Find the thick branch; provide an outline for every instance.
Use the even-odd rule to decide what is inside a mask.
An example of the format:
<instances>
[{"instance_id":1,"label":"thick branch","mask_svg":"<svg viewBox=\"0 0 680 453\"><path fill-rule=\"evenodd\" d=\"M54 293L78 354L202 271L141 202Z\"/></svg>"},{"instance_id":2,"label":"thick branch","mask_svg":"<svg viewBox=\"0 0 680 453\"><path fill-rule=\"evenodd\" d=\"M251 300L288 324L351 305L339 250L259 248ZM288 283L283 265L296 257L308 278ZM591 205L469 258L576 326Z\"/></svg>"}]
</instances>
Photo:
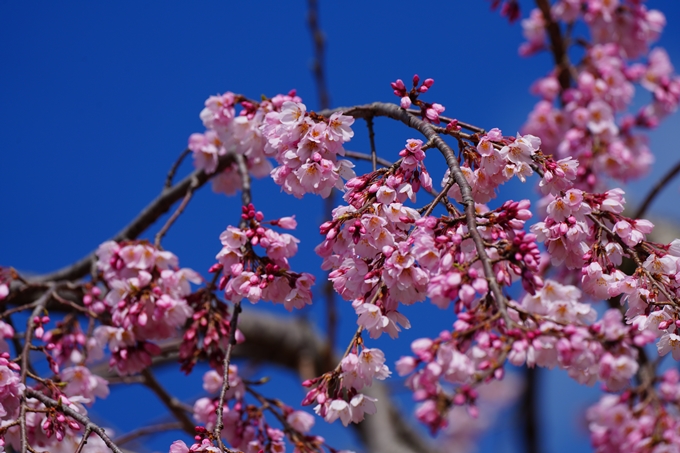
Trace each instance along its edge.
<instances>
[{"instance_id":1,"label":"thick branch","mask_svg":"<svg viewBox=\"0 0 680 453\"><path fill-rule=\"evenodd\" d=\"M491 291L496 301L497 306L507 325L513 324L507 313L506 300L496 279L491 262L486 252L483 239L477 229L475 203L472 197L472 189L462 172L460 166L453 150L434 130L430 124L411 114L395 104L377 102L368 105L322 111L317 113L325 116L337 111L341 111L355 118L366 118L374 116L384 116L400 121L406 125L421 132L443 155L453 178L458 185L462 196L462 203L465 207L466 219L469 233L475 244L476 249Z\"/></svg>"},{"instance_id":2,"label":"thick branch","mask_svg":"<svg viewBox=\"0 0 680 453\"><path fill-rule=\"evenodd\" d=\"M137 217L111 239L115 241L131 240L136 238L171 208L173 204L183 198L192 186L194 179L196 183L196 189L202 186L234 162L234 157L231 153L220 157L219 163L216 172L208 175L202 170L195 171L170 188L163 190L160 195L145 207ZM72 264L52 273L36 277L33 281L40 282L66 280L76 280L83 277L89 272L91 264L95 258L94 251Z\"/></svg>"}]
</instances>

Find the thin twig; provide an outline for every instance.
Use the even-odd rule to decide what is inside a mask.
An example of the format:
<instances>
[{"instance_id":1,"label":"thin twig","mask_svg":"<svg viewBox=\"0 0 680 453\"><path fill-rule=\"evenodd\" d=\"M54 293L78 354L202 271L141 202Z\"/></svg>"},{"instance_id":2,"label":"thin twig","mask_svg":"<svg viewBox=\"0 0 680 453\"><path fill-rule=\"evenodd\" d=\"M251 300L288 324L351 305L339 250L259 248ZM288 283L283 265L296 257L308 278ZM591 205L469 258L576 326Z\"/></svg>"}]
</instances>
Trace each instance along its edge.
<instances>
[{"instance_id":1,"label":"thin twig","mask_svg":"<svg viewBox=\"0 0 680 453\"><path fill-rule=\"evenodd\" d=\"M115 438L114 441L117 445L122 445L144 436L166 431L179 430L183 430L182 422L169 422L167 423L162 423L141 427Z\"/></svg>"},{"instance_id":2,"label":"thin twig","mask_svg":"<svg viewBox=\"0 0 680 453\"><path fill-rule=\"evenodd\" d=\"M86 428L82 438L75 452L76 453L81 453L92 431L91 427L88 425Z\"/></svg>"},{"instance_id":3,"label":"thin twig","mask_svg":"<svg viewBox=\"0 0 680 453\"><path fill-rule=\"evenodd\" d=\"M11 309L8 309L0 313L0 319L9 319L9 316L15 313L33 308L34 308L37 302L32 302L32 303L15 307ZM20 348L16 350L18 351Z\"/></svg>"},{"instance_id":4,"label":"thin twig","mask_svg":"<svg viewBox=\"0 0 680 453\"><path fill-rule=\"evenodd\" d=\"M636 219L640 219L646 212L656 197L661 191L680 171L680 162L679 162L667 172L662 179L657 182L653 188L648 194L635 214L633 218Z\"/></svg>"},{"instance_id":5,"label":"thin twig","mask_svg":"<svg viewBox=\"0 0 680 453\"><path fill-rule=\"evenodd\" d=\"M455 119L456 122L457 120L457 125L463 128L471 131L474 133L486 134L486 129ZM440 121L443 123L449 123L455 120L452 118L443 116L439 116ZM406 111L411 114L417 116L421 116L421 111L414 109L407 109Z\"/></svg>"},{"instance_id":6,"label":"thin twig","mask_svg":"<svg viewBox=\"0 0 680 453\"><path fill-rule=\"evenodd\" d=\"M98 435L109 449L115 453L123 453L121 449L109 438L104 429L95 424L87 417L77 412L71 408L62 404L61 401L57 401L37 391L27 387L25 393L27 397L36 399L44 404L45 406L54 408L75 420L85 427Z\"/></svg>"},{"instance_id":7,"label":"thin twig","mask_svg":"<svg viewBox=\"0 0 680 453\"><path fill-rule=\"evenodd\" d=\"M373 121L373 117L369 117L365 119L367 125L371 150L372 166L373 171L376 171L377 167L377 155L375 141L374 125Z\"/></svg>"},{"instance_id":8,"label":"thin twig","mask_svg":"<svg viewBox=\"0 0 680 453\"><path fill-rule=\"evenodd\" d=\"M23 348L21 354L21 382L25 387L27 377L29 370L29 357L35 325L33 319L38 316L44 309L48 301L52 298L54 289L56 288L56 284L50 284L43 295L36 301L34 310L28 318ZM26 396L29 389L27 388L21 398L20 419L21 453L26 453L29 449L26 425L26 409L27 407Z\"/></svg>"},{"instance_id":9,"label":"thin twig","mask_svg":"<svg viewBox=\"0 0 680 453\"><path fill-rule=\"evenodd\" d=\"M177 171L182 162L191 151L191 150L187 148L182 152L169 171L166 178L164 186L164 190L168 189L172 186L172 182Z\"/></svg>"},{"instance_id":10,"label":"thin twig","mask_svg":"<svg viewBox=\"0 0 680 453\"><path fill-rule=\"evenodd\" d=\"M242 181L242 206L248 206L252 202L251 187L251 181L246 162L244 156L238 154L235 156L238 168L238 171Z\"/></svg>"},{"instance_id":11,"label":"thin twig","mask_svg":"<svg viewBox=\"0 0 680 453\"><path fill-rule=\"evenodd\" d=\"M182 213L188 204L192 197L195 190L199 187L198 181L195 177L191 182L191 183L182 201L175 211L159 231L155 238L155 247L159 249L161 241L163 237L174 223L179 217Z\"/></svg>"},{"instance_id":12,"label":"thin twig","mask_svg":"<svg viewBox=\"0 0 680 453\"><path fill-rule=\"evenodd\" d=\"M423 217L429 216L436 206L446 195L451 188L455 183L454 177L449 177L449 179L444 187L435 198L427 207L425 211L422 216Z\"/></svg>"},{"instance_id":13,"label":"thin twig","mask_svg":"<svg viewBox=\"0 0 680 453\"><path fill-rule=\"evenodd\" d=\"M97 319L98 315L92 311L84 307L77 304L76 303L61 296L54 290L53 295L54 299L60 303L69 306L77 311L86 315L92 319Z\"/></svg>"},{"instance_id":14,"label":"thin twig","mask_svg":"<svg viewBox=\"0 0 680 453\"><path fill-rule=\"evenodd\" d=\"M221 448L224 450L225 448L224 444L221 438L221 432L224 426L223 419L223 408L226 397L226 392L230 389L229 378L229 367L233 348L236 343L236 332L238 324L238 318L241 311L240 301L235 303L233 314L230 323L230 336L223 363L223 384L220 392L219 403L217 409L217 421L214 433L217 440ZM227 449L227 451L232 451Z\"/></svg>"},{"instance_id":15,"label":"thin twig","mask_svg":"<svg viewBox=\"0 0 680 453\"><path fill-rule=\"evenodd\" d=\"M367 154L358 152L345 150L345 156L350 158L362 160L373 161L373 157L371 154ZM385 159L380 157L376 157L376 162L384 167L392 167L393 163Z\"/></svg>"},{"instance_id":16,"label":"thin twig","mask_svg":"<svg viewBox=\"0 0 680 453\"><path fill-rule=\"evenodd\" d=\"M214 435L221 449L230 452L233 451L226 448L221 438L221 432L224 426L223 419L223 408L226 397L226 392L230 389L229 376L229 369L233 348L236 344L236 333L238 326L238 318L241 311L241 305L239 300L234 305L232 317L230 324L230 336L223 362L223 384L220 393L218 405L216 412L217 418ZM237 168L242 181L242 202L243 206L247 206L252 203L251 186L251 181L245 159L242 155L236 155ZM245 219L241 219L241 228L245 228L247 224Z\"/></svg>"}]
</instances>

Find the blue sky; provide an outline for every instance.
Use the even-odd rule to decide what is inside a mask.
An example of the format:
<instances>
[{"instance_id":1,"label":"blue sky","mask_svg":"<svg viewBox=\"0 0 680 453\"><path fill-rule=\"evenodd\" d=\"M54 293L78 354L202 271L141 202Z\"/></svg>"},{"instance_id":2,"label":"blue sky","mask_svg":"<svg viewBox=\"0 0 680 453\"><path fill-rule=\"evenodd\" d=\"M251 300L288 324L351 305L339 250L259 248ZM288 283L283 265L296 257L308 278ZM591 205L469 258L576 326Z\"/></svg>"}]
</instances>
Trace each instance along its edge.
<instances>
[{"instance_id":1,"label":"blue sky","mask_svg":"<svg viewBox=\"0 0 680 453\"><path fill-rule=\"evenodd\" d=\"M161 190L165 175L193 132L204 131L198 115L207 96L229 90L252 97L269 96L295 88L311 110L318 106L310 69L312 47L305 21L306 1L289 2L61 2L0 2L0 57L4 64L0 79L0 132L4 146L0 177L4 221L0 222L0 264L40 274L71 263L117 232ZM488 1L437 2L436 7L404 1L348 1L338 2L320 1L320 23L327 37L327 75L333 106L395 100L388 83L398 78L407 80L415 73L437 81L425 99L446 105L446 114L487 128L499 127L510 135L519 129L536 100L527 93L530 83L551 69L551 57L546 54L525 60L517 56L522 30L489 11ZM179 255L181 264L205 273L219 248L218 235L227 225L237 223L239 199L216 196L207 187L198 194L164 241L165 247ZM589 442L578 425L579 413L598 392L584 392L563 373L544 381L541 391L549 451L588 451ZM254 203L270 218L298 213L301 253L294 263L295 269L313 270L320 262L311 249L319 242L318 225L323 219L321 201L309 196L301 201L283 195L273 183L265 179L254 186ZM452 321L435 308L423 305L406 312L415 327L396 342L379 341L395 361L413 339L450 327ZM676 132L680 122L676 115L651 136L657 163L649 179L633 185L629 199L636 200L677 157ZM376 123L377 145L380 156L393 160L411 133L384 120ZM680 68L680 25L671 21L660 43ZM164 370L162 378L186 398L200 396L200 384ZM114 393L112 401L92 410L101 417L123 410L122 397L148 398L142 389L128 394ZM154 417L160 409L149 395L149 403L119 425L123 431ZM653 211L680 220L680 213L663 211L662 205L677 198L678 183L668 189ZM345 306L342 313L341 345L350 337L355 315ZM668 18L680 17L680 2L649 1L650 7L662 8ZM364 152L368 147L364 125L356 122L356 138L347 148ZM271 385L272 391L296 386L291 377L273 372L283 383ZM507 197L516 199L531 191L532 185L512 186ZM306 314L315 320L323 319L323 303ZM151 445L162 452L169 444L167 435ZM515 442L510 422L502 432ZM399 400L408 407L408 394L399 392ZM336 428L326 434L343 441ZM192 168L188 163L180 169L185 175ZM434 175L437 165L428 165Z\"/></svg>"}]
</instances>

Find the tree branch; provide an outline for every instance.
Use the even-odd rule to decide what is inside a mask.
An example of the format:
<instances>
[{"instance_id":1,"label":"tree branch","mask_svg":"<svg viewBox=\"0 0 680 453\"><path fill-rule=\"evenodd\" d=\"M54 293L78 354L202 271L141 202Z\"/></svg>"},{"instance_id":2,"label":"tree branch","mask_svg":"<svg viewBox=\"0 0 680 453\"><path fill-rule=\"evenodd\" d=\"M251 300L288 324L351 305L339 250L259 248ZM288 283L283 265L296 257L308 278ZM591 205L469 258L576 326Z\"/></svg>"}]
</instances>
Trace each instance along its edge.
<instances>
[{"instance_id":1,"label":"tree branch","mask_svg":"<svg viewBox=\"0 0 680 453\"><path fill-rule=\"evenodd\" d=\"M220 156L218 166L215 173L209 174L202 170L196 170L173 186L162 191L160 195L146 206L137 217L111 239L115 241L131 240L136 238L171 208L173 204L183 198L192 185L192 181L196 180L196 189L202 186L234 162L234 154L228 154ZM76 262L52 273L36 277L31 281L38 282L69 280L76 280L85 276L89 271L92 263L96 256L94 251Z\"/></svg>"},{"instance_id":2,"label":"tree branch","mask_svg":"<svg viewBox=\"0 0 680 453\"><path fill-rule=\"evenodd\" d=\"M155 245L157 248L160 247L161 240L170 228L179 217L182 213L188 204L192 197L194 192L198 186L198 182L196 179L192 179L191 183L181 203L175 211L159 231L156 235L155 240Z\"/></svg>"},{"instance_id":3,"label":"tree branch","mask_svg":"<svg viewBox=\"0 0 680 453\"><path fill-rule=\"evenodd\" d=\"M648 208L649 208L656 197L661 191L680 171L680 162L679 162L667 172L661 180L659 180L648 194L635 214L633 218L635 219L639 219L644 216Z\"/></svg>"},{"instance_id":4,"label":"tree branch","mask_svg":"<svg viewBox=\"0 0 680 453\"><path fill-rule=\"evenodd\" d=\"M233 314L230 323L230 336L223 364L223 383L221 388L217 410L217 420L214 433L217 440L223 451L225 447L221 438L221 432L224 426L223 419L223 408L226 397L226 392L230 389L229 376L229 369L233 347L236 345L236 333L238 326L238 320L241 309L240 301L235 303ZM232 450L226 450L230 452Z\"/></svg>"},{"instance_id":5,"label":"tree branch","mask_svg":"<svg viewBox=\"0 0 680 453\"><path fill-rule=\"evenodd\" d=\"M72 418L84 426L86 430L89 430L97 434L111 451L115 453L123 453L121 449L109 438L104 429L95 424L87 417L64 405L59 401L54 400L39 392L28 387L25 392L26 396L36 399L48 407L54 408L60 411L66 415Z\"/></svg>"},{"instance_id":6,"label":"tree branch","mask_svg":"<svg viewBox=\"0 0 680 453\"><path fill-rule=\"evenodd\" d=\"M486 252L483 239L477 229L475 203L472 197L472 189L462 172L460 166L453 150L434 130L432 125L411 114L395 104L376 102L367 105L345 108L339 108L317 112L321 115L328 116L337 111L343 111L347 115L357 118L365 118L373 116L384 116L400 121L406 125L421 132L440 152L444 157L451 174L460 189L465 210L468 232L472 238L491 291L495 299L497 307L505 321L506 325L511 326L513 323L507 313L507 302L495 277L491 262Z\"/></svg>"},{"instance_id":7,"label":"tree branch","mask_svg":"<svg viewBox=\"0 0 680 453\"><path fill-rule=\"evenodd\" d=\"M372 163L373 159L372 154L368 154L352 151L345 150L345 157L361 160L366 160ZM384 167L389 167L393 165L393 163L387 160L380 157L376 157L376 162Z\"/></svg>"},{"instance_id":8,"label":"tree branch","mask_svg":"<svg viewBox=\"0 0 680 453\"><path fill-rule=\"evenodd\" d=\"M21 373L20 377L22 385L26 386L26 381L29 370L29 356L35 325L33 319L39 316L52 296L56 284L51 284L40 298L36 301L34 309L28 319L23 348L21 354ZM27 453L29 448L26 424L26 411L27 407L26 396L30 389L26 388L27 389L21 397L20 420L21 453Z\"/></svg>"},{"instance_id":9,"label":"tree branch","mask_svg":"<svg viewBox=\"0 0 680 453\"><path fill-rule=\"evenodd\" d=\"M554 21L552 17L550 4L548 0L535 0L537 6L540 10L546 23L546 28L551 44L551 49L557 72L557 76L562 92L571 87L571 78L569 70L570 65L564 40L558 23Z\"/></svg>"},{"instance_id":10,"label":"tree branch","mask_svg":"<svg viewBox=\"0 0 680 453\"><path fill-rule=\"evenodd\" d=\"M182 429L189 434L193 436L195 433L195 425L188 416L186 412L179 401L171 395L162 387L149 368L142 371L142 376L145 378L143 384L155 393L181 425Z\"/></svg>"}]
</instances>

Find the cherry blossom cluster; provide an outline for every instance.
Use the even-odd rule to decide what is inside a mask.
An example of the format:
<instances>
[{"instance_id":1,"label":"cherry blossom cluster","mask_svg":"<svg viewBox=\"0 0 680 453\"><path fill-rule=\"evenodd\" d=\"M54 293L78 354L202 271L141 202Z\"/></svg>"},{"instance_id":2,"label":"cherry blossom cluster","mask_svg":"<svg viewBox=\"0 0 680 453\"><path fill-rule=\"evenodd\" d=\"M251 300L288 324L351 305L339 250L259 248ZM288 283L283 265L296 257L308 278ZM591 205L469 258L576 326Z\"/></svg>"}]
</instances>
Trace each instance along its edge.
<instances>
[{"instance_id":1,"label":"cherry blossom cluster","mask_svg":"<svg viewBox=\"0 0 680 453\"><path fill-rule=\"evenodd\" d=\"M103 355L102 347L95 338L88 338L82 330L77 317L73 316L66 316L64 319L57 321L55 327L49 330L42 335L41 331L43 327L50 319L44 315L38 324L34 318L34 324L39 325L35 330L35 338L41 338L45 344L45 350L49 351L47 359L53 372L59 374L59 368L65 365L83 365L87 360L91 361L101 359Z\"/></svg>"},{"instance_id":2,"label":"cherry blossom cluster","mask_svg":"<svg viewBox=\"0 0 680 453\"><path fill-rule=\"evenodd\" d=\"M473 200L478 203L486 203L496 197L496 189L516 175L523 182L534 173L533 166L539 155L537 154L541 145L541 141L538 137L528 134L523 136L518 134L514 137L504 137L499 129L495 128L480 136L472 137L477 144L474 150L470 144L464 153L467 158L461 167L462 172L472 189ZM463 201L459 185L452 185L447 195L459 202ZM447 171L442 181L443 187L449 179L449 171Z\"/></svg>"},{"instance_id":3,"label":"cherry blossom cluster","mask_svg":"<svg viewBox=\"0 0 680 453\"><path fill-rule=\"evenodd\" d=\"M447 412L452 406L467 406L472 416L476 414L476 385L505 377L504 365L506 361L514 365L540 366L550 368L557 366L568 371L569 375L582 384L591 385L600 380L611 392L626 388L638 369L637 349L654 340L654 337L639 331L637 327L624 324L622 314L616 310L608 310L599 322L592 323L598 315L589 304L580 301L581 292L575 287L549 280L534 295L526 294L521 303L511 302L509 312L513 324L510 329L498 315L491 315L483 305L459 313L452 331L444 331L435 339L424 338L414 341L411 347L414 355L402 357L397 363L396 371L402 376L409 375L407 384L420 404L416 411L418 419L435 431L447 425Z\"/></svg>"},{"instance_id":4,"label":"cherry blossom cluster","mask_svg":"<svg viewBox=\"0 0 680 453\"><path fill-rule=\"evenodd\" d=\"M286 451L286 438L295 446L294 453L318 452L325 446L332 452L337 452L325 444L325 439L310 433L315 421L313 416L303 411L297 411L277 400L267 399L245 383L238 373L238 368L232 364L229 368L229 385L225 395L223 410L223 428L220 432L221 437L235 450L252 453L267 451L282 453ZM200 425L196 429L195 443L190 447L181 441L174 442L170 449L171 453L201 452L199 451L222 452L215 444L214 430L217 424L217 407L221 400L217 396L198 398L193 407L193 417ZM206 392L217 395L223 387L223 375L214 370L210 370L203 376L203 387ZM264 416L265 410L273 411L283 426L284 430L270 426ZM260 406L248 402L245 398L247 392L254 395Z\"/></svg>"},{"instance_id":5,"label":"cherry blossom cluster","mask_svg":"<svg viewBox=\"0 0 680 453\"><path fill-rule=\"evenodd\" d=\"M196 272L186 268L178 269L178 258L170 252L161 250L144 241L118 243L108 240L97 249L97 267L109 290L104 297L103 302L111 320L95 328L94 335L101 346L107 345L111 353L110 366L122 374L133 374L150 365L152 356L160 353L160 349L153 341L174 337L193 313L185 298L191 293L190 283L200 284L203 280Z\"/></svg>"},{"instance_id":6,"label":"cherry blossom cluster","mask_svg":"<svg viewBox=\"0 0 680 453\"><path fill-rule=\"evenodd\" d=\"M240 228L229 226L220 236L223 247L216 257L218 263L211 268L212 272L223 272L218 288L225 290L225 297L233 302L246 298L252 303L264 300L282 304L289 311L312 303L311 287L316 279L311 274L291 272L288 259L297 253L299 240L290 234L277 232L267 226L267 224L285 229L294 229L297 224L293 216L265 222L263 212L255 210L253 204L242 207L242 223ZM261 256L256 253L254 247L258 246L263 249L265 254Z\"/></svg>"},{"instance_id":7,"label":"cherry blossom cluster","mask_svg":"<svg viewBox=\"0 0 680 453\"><path fill-rule=\"evenodd\" d=\"M625 202L622 189L613 189L602 194L589 194L576 189L570 189L561 196L557 196L547 205L547 218L531 227L539 239L545 242L553 264L558 265L563 263L569 268L581 270L581 282L583 291L596 300L607 299L620 296L627 306L626 319L654 337L660 337L658 344L659 352L663 355L673 351L676 358L680 358L680 345L676 342L680 337L675 333L679 304L680 285L678 281L680 258L680 240L676 239L669 244L660 244L648 241L645 236L653 230L653 224L646 219L632 219L622 215ZM629 276L619 269L625 257L635 262L635 272Z\"/></svg>"},{"instance_id":8,"label":"cherry blossom cluster","mask_svg":"<svg viewBox=\"0 0 680 453\"><path fill-rule=\"evenodd\" d=\"M628 391L619 395L609 394L602 397L599 402L588 409L587 416L593 445L598 453L628 451L636 453L647 452L675 452L680 442L680 419L678 415L680 400L680 375L677 370L671 369L660 375L657 386L640 390L636 392Z\"/></svg>"},{"instance_id":9,"label":"cherry blossom cluster","mask_svg":"<svg viewBox=\"0 0 680 453\"><path fill-rule=\"evenodd\" d=\"M8 314L0 319L0 444L59 452L76 450L87 432L66 408L84 416L92 402L109 394L108 382L85 366L110 351L109 365L123 376L143 371L160 352L159 341L183 335L178 354L182 370L188 373L202 360L211 366L202 379L207 396L194 401L192 414L197 426L193 444L173 442L170 453L221 452L229 447L248 453L283 452L292 444L295 453L338 451L310 432L316 417L258 393L259 381L249 381L230 360L233 343L246 341L237 324L242 299L271 301L291 311L312 304L313 275L291 271L290 260L297 254L299 239L285 232L298 226L294 216L267 221L252 203L245 171L258 178L269 174L284 192L300 198L309 193L327 197L337 188L345 201L319 229L323 239L316 249L335 291L353 306L358 328L336 368L302 383L308 390L303 402L328 422L358 423L378 411L380 401L361 392L392 375L383 351L364 343L385 333L394 338L411 325L402 308L427 300L452 314L452 329L412 342L410 355L397 360L395 368L417 401L416 417L435 433L450 422L452 409L477 417L480 390L504 380L507 365L563 369L580 384L600 383L609 394L587 412L592 438L597 451L676 451L680 432L680 372L669 371L659 377L644 348L655 343L659 355L680 360L680 238L666 245L648 240L654 224L626 216L624 191L606 188L607 178L626 180L643 175L653 160L643 133L675 110L680 102L680 81L663 49L650 49L666 23L662 13L647 9L643 0L556 0L549 12L544 1L521 23L527 40L520 50L523 56L550 49L557 62L556 69L536 82L532 90L540 98L521 134L505 137L499 128L486 130L444 117L444 105L422 100L435 81L414 76L408 88L401 78L390 84L400 106L375 103L360 109L376 109L371 115L401 120L423 133L427 140L408 138L395 163L357 176L345 155L357 109L319 114L308 110L294 91L257 102L230 92L208 98L200 117L207 131L188 138L195 166L212 177L214 190L228 194L244 191L240 225L227 227L220 237L222 246L211 269L212 282L195 291L190 285L204 282L195 271L179 268L177 256L144 240L103 243L96 252L96 271L87 283L30 283L12 270L0 269L0 300L12 305L22 290L33 285L47 294L15 310L35 309L28 319L24 349L12 360L7 339L17 340ZM538 223L526 225L533 215L528 199L493 201L500 186L515 176L523 182L535 173L539 175ZM436 147L448 163L437 194L425 159ZM28 351L42 351L53 376L46 378L34 375ZM652 100L635 114L629 113L637 84L652 93ZM517 0L491 1L512 22L520 17ZM57 320L46 312L52 302L72 308ZM575 45L583 46L583 57L573 64L569 61ZM576 20L585 21L589 38L580 38ZM415 205L424 190L435 198L428 204ZM608 300L610 309L597 311L591 301ZM103 449L98 437L80 451ZM31 392L37 392L59 403L43 404ZM457 142L457 153L443 139ZM524 294L512 298L521 285Z\"/></svg>"},{"instance_id":10,"label":"cherry blossom cluster","mask_svg":"<svg viewBox=\"0 0 680 453\"><path fill-rule=\"evenodd\" d=\"M239 154L244 156L248 170L255 177L266 177L272 170L272 166L265 151L266 139L263 135L266 114L279 111L286 102L300 103L300 99L293 90L286 95L279 95L258 103L231 92L209 97L205 102L205 107L199 115L207 130L204 134L195 133L190 136L188 148L193 153L195 166L209 174L217 172L220 158L228 154ZM232 162L214 178L212 183L214 191L231 195L241 188L242 182L236 163ZM236 110L239 105L241 109L237 114Z\"/></svg>"},{"instance_id":11,"label":"cherry blossom cluster","mask_svg":"<svg viewBox=\"0 0 680 453\"><path fill-rule=\"evenodd\" d=\"M363 347L360 353L356 344L354 348L346 355L336 369L320 377L308 380L302 384L308 387L314 387L307 394L302 403L304 405L316 403L315 412L329 422L333 422L339 418L345 427L350 423L360 423L364 418L365 414L373 414L377 411L376 399L358 392L366 387L372 385L373 379L382 380L386 379L391 373L388 367L384 364L385 360L384 354L380 349Z\"/></svg>"},{"instance_id":12,"label":"cherry blossom cluster","mask_svg":"<svg viewBox=\"0 0 680 453\"><path fill-rule=\"evenodd\" d=\"M26 436L28 443L35 448L57 453L72 451L79 443L82 437L82 426L75 420L54 407L48 407L36 400L27 397L26 406ZM77 366L63 369L53 380L46 379L35 385L35 389L57 401L63 406L83 415L88 414L85 405L93 405L95 398L105 398L109 395L108 383L102 378L93 374L87 367ZM25 388L17 375L10 377L2 373L3 379L8 380L5 399L0 406L6 409L8 417L2 419L16 421L4 426L4 441L8 442L14 450L19 450L21 445L21 433L18 425L17 427L19 399ZM103 442L94 435L90 446L82 451L89 452L102 452ZM0 356L0 370L3 366L2 363L5 358ZM14 363L13 370L18 368ZM10 391L13 395L10 399Z\"/></svg>"},{"instance_id":13,"label":"cherry blossom cluster","mask_svg":"<svg viewBox=\"0 0 680 453\"><path fill-rule=\"evenodd\" d=\"M209 288L202 288L187 297L187 301L194 312L185 328L182 343L179 349L179 358L181 365L180 369L188 375L199 361L206 360L213 369L219 369L223 362L226 350L231 334L232 318L226 304L218 299ZM246 339L237 327L235 334L236 343L242 343Z\"/></svg>"},{"instance_id":14,"label":"cherry blossom cluster","mask_svg":"<svg viewBox=\"0 0 680 453\"><path fill-rule=\"evenodd\" d=\"M262 135L266 141L264 151L267 156L274 157L279 166L271 172L272 178L287 193L300 198L306 193L318 194L325 198L329 196L333 188L342 189L344 181L354 176L353 165L350 161L337 158L345 154L343 144L349 141L354 135L351 126L355 119L337 112L326 118L307 111L305 105L298 100L284 102L279 111L272 111L267 114L261 129Z\"/></svg>"},{"instance_id":15,"label":"cherry blossom cluster","mask_svg":"<svg viewBox=\"0 0 680 453\"><path fill-rule=\"evenodd\" d=\"M0 321L0 353L5 353L10 351L9 346L6 339L12 339L15 333L14 328L10 325L1 320Z\"/></svg>"},{"instance_id":16,"label":"cherry blossom cluster","mask_svg":"<svg viewBox=\"0 0 680 453\"><path fill-rule=\"evenodd\" d=\"M415 203L417 192L422 188L428 191L432 191L432 179L424 163L426 147L420 139L408 139L404 148L400 152L401 159L392 167L388 169L381 169L349 180L345 185L345 201L357 209L361 209L370 200L375 200L385 205L396 203L402 204L409 200Z\"/></svg>"},{"instance_id":17,"label":"cherry blossom cluster","mask_svg":"<svg viewBox=\"0 0 680 453\"><path fill-rule=\"evenodd\" d=\"M17 373L20 369L20 366L10 360L10 356L8 352L2 352L0 355L0 421L16 420L20 403L20 399L25 387Z\"/></svg>"},{"instance_id":18,"label":"cherry blossom cluster","mask_svg":"<svg viewBox=\"0 0 680 453\"><path fill-rule=\"evenodd\" d=\"M666 51L660 48L649 51L649 46L657 40L665 24L665 18L659 11L647 9L643 1L560 0L553 5L551 20L572 24L581 18L586 22L593 44L586 44L586 54L574 68L575 86L565 87L560 78L566 69L557 69L551 74L535 82L532 91L543 98L530 115L523 131L542 137L544 151L560 158L573 157L580 160L583 172L579 176L579 188L591 190L597 187L602 174L624 181L643 175L654 161L645 136L635 132L635 128L654 128L662 118L676 110L680 99L680 77L675 75ZM523 20L522 24L527 41L519 51L525 55L549 48L546 19L540 10L534 8L529 18ZM627 113L635 93L635 84L639 84L653 95L653 100L634 115ZM648 57L642 63L635 61L642 56Z\"/></svg>"}]
</instances>

